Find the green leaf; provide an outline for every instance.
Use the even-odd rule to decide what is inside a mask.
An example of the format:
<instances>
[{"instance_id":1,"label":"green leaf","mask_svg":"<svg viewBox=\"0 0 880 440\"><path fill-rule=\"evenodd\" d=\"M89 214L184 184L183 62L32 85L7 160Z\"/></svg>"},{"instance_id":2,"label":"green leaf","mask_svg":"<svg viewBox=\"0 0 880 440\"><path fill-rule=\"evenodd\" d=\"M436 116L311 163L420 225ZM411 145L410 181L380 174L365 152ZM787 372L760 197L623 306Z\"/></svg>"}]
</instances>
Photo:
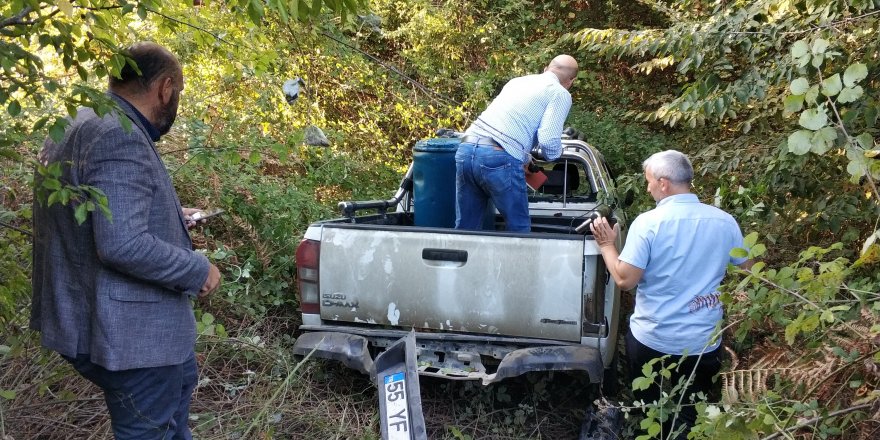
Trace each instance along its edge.
<instances>
[{"instance_id":1,"label":"green leaf","mask_svg":"<svg viewBox=\"0 0 880 440\"><path fill-rule=\"evenodd\" d=\"M802 112L799 119L799 124L803 127L812 130L818 130L827 125L828 118L823 105L818 107L808 109Z\"/></svg>"},{"instance_id":2,"label":"green leaf","mask_svg":"<svg viewBox=\"0 0 880 440\"><path fill-rule=\"evenodd\" d=\"M804 97L805 97L805 102L809 102L816 103L819 93L819 86L817 85L813 85L806 93Z\"/></svg>"},{"instance_id":3,"label":"green leaf","mask_svg":"<svg viewBox=\"0 0 880 440\"><path fill-rule=\"evenodd\" d=\"M848 87L851 87L861 80L867 78L868 72L866 65L862 63L856 63L849 66L844 73L843 80L844 84Z\"/></svg>"},{"instance_id":4,"label":"green leaf","mask_svg":"<svg viewBox=\"0 0 880 440\"><path fill-rule=\"evenodd\" d=\"M793 95L802 95L806 93L809 89L809 83L807 79L803 77L799 77L793 81L790 85L790 90Z\"/></svg>"},{"instance_id":5,"label":"green leaf","mask_svg":"<svg viewBox=\"0 0 880 440\"><path fill-rule=\"evenodd\" d=\"M61 166L62 166L61 162L53 162L46 167L48 175L57 178L61 176L62 172Z\"/></svg>"},{"instance_id":6,"label":"green leaf","mask_svg":"<svg viewBox=\"0 0 880 440\"><path fill-rule=\"evenodd\" d=\"M819 327L820 321L819 316L812 314L814 315L809 315L805 317L803 321L801 330L804 332L809 332L814 330Z\"/></svg>"},{"instance_id":7,"label":"green leaf","mask_svg":"<svg viewBox=\"0 0 880 440\"><path fill-rule=\"evenodd\" d=\"M789 152L799 155L805 154L809 152L812 146L811 137L812 139L812 132L808 130L799 130L789 135L787 144Z\"/></svg>"},{"instance_id":8,"label":"green leaf","mask_svg":"<svg viewBox=\"0 0 880 440\"><path fill-rule=\"evenodd\" d=\"M822 81L822 94L829 97L832 97L836 95L840 92L842 88L842 84L841 79L839 74L835 74L832 76L827 78Z\"/></svg>"},{"instance_id":9,"label":"green leaf","mask_svg":"<svg viewBox=\"0 0 880 440\"><path fill-rule=\"evenodd\" d=\"M821 320L829 323L833 323L835 319L834 314L831 310L824 310L821 314Z\"/></svg>"},{"instance_id":10,"label":"green leaf","mask_svg":"<svg viewBox=\"0 0 880 440\"><path fill-rule=\"evenodd\" d=\"M790 95L785 98L784 103L785 106L784 111L787 113L795 113L801 111L803 107L804 99L804 94L799 94L797 95Z\"/></svg>"},{"instance_id":11,"label":"green leaf","mask_svg":"<svg viewBox=\"0 0 880 440\"><path fill-rule=\"evenodd\" d=\"M320 15L322 3L322 0L312 0L311 10L311 14L313 19L318 17Z\"/></svg>"},{"instance_id":12,"label":"green leaf","mask_svg":"<svg viewBox=\"0 0 880 440\"><path fill-rule=\"evenodd\" d=\"M69 0L56 0L56 4L61 11L68 17L73 17L74 15L73 7Z\"/></svg>"},{"instance_id":13,"label":"green leaf","mask_svg":"<svg viewBox=\"0 0 880 440\"><path fill-rule=\"evenodd\" d=\"M824 54L829 44L825 39L819 38L813 42L812 49L812 54L817 55Z\"/></svg>"},{"instance_id":14,"label":"green leaf","mask_svg":"<svg viewBox=\"0 0 880 440\"><path fill-rule=\"evenodd\" d=\"M798 316L798 317L790 323L785 327L785 340L789 345L793 345L795 341L796 335L800 332L803 318L802 316Z\"/></svg>"},{"instance_id":15,"label":"green leaf","mask_svg":"<svg viewBox=\"0 0 880 440\"><path fill-rule=\"evenodd\" d=\"M8 106L7 109L8 114L12 117L16 117L20 114L22 109L21 105L18 100L12 100Z\"/></svg>"},{"instance_id":16,"label":"green leaf","mask_svg":"<svg viewBox=\"0 0 880 440\"><path fill-rule=\"evenodd\" d=\"M287 9L289 13L292 18L298 19L300 18L299 13L299 1L297 0L289 0Z\"/></svg>"},{"instance_id":17,"label":"green leaf","mask_svg":"<svg viewBox=\"0 0 880 440\"><path fill-rule=\"evenodd\" d=\"M62 192L60 191L53 191L49 196L47 202L47 206L51 206L60 201Z\"/></svg>"},{"instance_id":18,"label":"green leaf","mask_svg":"<svg viewBox=\"0 0 880 440\"><path fill-rule=\"evenodd\" d=\"M78 225L82 225L85 221L88 213L87 205L85 203L81 203L76 207L74 215Z\"/></svg>"},{"instance_id":19,"label":"green leaf","mask_svg":"<svg viewBox=\"0 0 880 440\"><path fill-rule=\"evenodd\" d=\"M259 163L262 159L260 152L255 150L250 152L248 159L250 163L255 164Z\"/></svg>"},{"instance_id":20,"label":"green leaf","mask_svg":"<svg viewBox=\"0 0 880 440\"><path fill-rule=\"evenodd\" d=\"M6 400L12 400L16 398L16 391L12 390L10 390L0 389L0 398L2 398Z\"/></svg>"},{"instance_id":21,"label":"green leaf","mask_svg":"<svg viewBox=\"0 0 880 440\"><path fill-rule=\"evenodd\" d=\"M837 103L850 103L854 102L860 98L863 94L863 90L861 86L857 85L853 87L847 87L842 89L837 99Z\"/></svg>"},{"instance_id":22,"label":"green leaf","mask_svg":"<svg viewBox=\"0 0 880 440\"><path fill-rule=\"evenodd\" d=\"M65 119L57 117L55 121L49 129L49 135L54 142L60 142L63 138L65 133L65 129L68 123Z\"/></svg>"},{"instance_id":23,"label":"green leaf","mask_svg":"<svg viewBox=\"0 0 880 440\"><path fill-rule=\"evenodd\" d=\"M744 245L746 248L750 248L754 246L757 242L759 236L758 232L751 232L744 237Z\"/></svg>"},{"instance_id":24,"label":"green leaf","mask_svg":"<svg viewBox=\"0 0 880 440\"><path fill-rule=\"evenodd\" d=\"M878 229L864 241L860 254L860 255L864 256L875 242L880 238L880 229Z\"/></svg>"},{"instance_id":25,"label":"green leaf","mask_svg":"<svg viewBox=\"0 0 880 440\"><path fill-rule=\"evenodd\" d=\"M799 59L808 54L809 50L809 46L805 40L799 40L794 43L791 47L790 52L793 60L797 61Z\"/></svg>"},{"instance_id":26,"label":"green leaf","mask_svg":"<svg viewBox=\"0 0 880 440\"><path fill-rule=\"evenodd\" d=\"M634 379L632 384L633 390L646 390L651 387L653 383L653 379L645 377L640 377L635 379Z\"/></svg>"},{"instance_id":27,"label":"green leaf","mask_svg":"<svg viewBox=\"0 0 880 440\"><path fill-rule=\"evenodd\" d=\"M864 162L857 160L851 160L847 166L847 171L850 175L856 177L854 178L859 178L865 175L865 171L866 171Z\"/></svg>"},{"instance_id":28,"label":"green leaf","mask_svg":"<svg viewBox=\"0 0 880 440\"><path fill-rule=\"evenodd\" d=\"M748 257L748 253L745 249L741 248L735 248L730 251L730 256L734 257L735 258L744 258Z\"/></svg>"},{"instance_id":29,"label":"green leaf","mask_svg":"<svg viewBox=\"0 0 880 440\"><path fill-rule=\"evenodd\" d=\"M60 200L60 201L63 205L67 205L71 199L72 194L73 195L72 191L68 188L63 188L58 192Z\"/></svg>"},{"instance_id":30,"label":"green leaf","mask_svg":"<svg viewBox=\"0 0 880 440\"><path fill-rule=\"evenodd\" d=\"M856 141L862 149L868 150L873 148L874 142L873 138L871 134L866 132L859 135L855 138Z\"/></svg>"},{"instance_id":31,"label":"green leaf","mask_svg":"<svg viewBox=\"0 0 880 440\"><path fill-rule=\"evenodd\" d=\"M281 0L277 2L277 7L279 14L280 17L283 23L287 23L289 22L289 18L284 0Z\"/></svg>"},{"instance_id":32,"label":"green leaf","mask_svg":"<svg viewBox=\"0 0 880 440\"><path fill-rule=\"evenodd\" d=\"M47 189L54 190L52 191L57 191L61 189L61 185L59 180L54 178L47 178L42 182L42 186Z\"/></svg>"},{"instance_id":33,"label":"green leaf","mask_svg":"<svg viewBox=\"0 0 880 440\"><path fill-rule=\"evenodd\" d=\"M36 122L32 128L33 131L38 131L44 128L44 127L48 121L49 118L50 117L46 116L41 118Z\"/></svg>"},{"instance_id":34,"label":"green leaf","mask_svg":"<svg viewBox=\"0 0 880 440\"><path fill-rule=\"evenodd\" d=\"M797 59L797 67L802 68L809 64L811 60L811 56L808 52L807 54Z\"/></svg>"},{"instance_id":35,"label":"green leaf","mask_svg":"<svg viewBox=\"0 0 880 440\"><path fill-rule=\"evenodd\" d=\"M210 325L214 323L215 319L213 315L209 313L204 313L202 316L201 321L206 325Z\"/></svg>"},{"instance_id":36,"label":"green leaf","mask_svg":"<svg viewBox=\"0 0 880 440\"><path fill-rule=\"evenodd\" d=\"M766 247L764 244L758 243L753 246L750 250L750 254L752 258L760 257L762 255L766 252Z\"/></svg>"},{"instance_id":37,"label":"green leaf","mask_svg":"<svg viewBox=\"0 0 880 440\"><path fill-rule=\"evenodd\" d=\"M109 208L107 201L103 200L97 205L104 217L111 223L113 222L112 212Z\"/></svg>"},{"instance_id":38,"label":"green leaf","mask_svg":"<svg viewBox=\"0 0 880 440\"><path fill-rule=\"evenodd\" d=\"M249 17L254 24L258 25L260 24L264 14L264 10L263 5L261 0L250 0L247 5L247 12Z\"/></svg>"},{"instance_id":39,"label":"green leaf","mask_svg":"<svg viewBox=\"0 0 880 440\"><path fill-rule=\"evenodd\" d=\"M838 136L837 131L834 127L827 126L815 132L811 140L812 147L811 148L811 152L818 154L823 154L832 148Z\"/></svg>"}]
</instances>

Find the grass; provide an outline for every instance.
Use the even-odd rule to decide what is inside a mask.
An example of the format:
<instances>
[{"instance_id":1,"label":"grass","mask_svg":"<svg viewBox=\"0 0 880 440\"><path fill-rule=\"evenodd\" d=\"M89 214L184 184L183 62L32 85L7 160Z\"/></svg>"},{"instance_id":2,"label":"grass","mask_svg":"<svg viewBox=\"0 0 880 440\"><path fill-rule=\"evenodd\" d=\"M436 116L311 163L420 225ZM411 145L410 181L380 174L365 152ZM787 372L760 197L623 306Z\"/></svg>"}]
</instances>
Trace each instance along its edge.
<instances>
[{"instance_id":1,"label":"grass","mask_svg":"<svg viewBox=\"0 0 880 440\"><path fill-rule=\"evenodd\" d=\"M278 316L230 330L228 337L201 335L198 340L199 384L193 396L190 425L197 439L379 439L377 390L368 377L334 362L319 360L297 361L292 355L290 333L295 326L296 317ZM423 409L428 435L430 439L553 439L576 438L584 411L595 396L594 389L581 374L530 374L486 387L476 382L449 381L435 378L421 378ZM0 362L0 390L15 390L15 398L0 401L0 436L3 440L112 439L108 415L100 389L83 379L58 356L40 348L33 332L22 333L18 344Z\"/></svg>"}]
</instances>

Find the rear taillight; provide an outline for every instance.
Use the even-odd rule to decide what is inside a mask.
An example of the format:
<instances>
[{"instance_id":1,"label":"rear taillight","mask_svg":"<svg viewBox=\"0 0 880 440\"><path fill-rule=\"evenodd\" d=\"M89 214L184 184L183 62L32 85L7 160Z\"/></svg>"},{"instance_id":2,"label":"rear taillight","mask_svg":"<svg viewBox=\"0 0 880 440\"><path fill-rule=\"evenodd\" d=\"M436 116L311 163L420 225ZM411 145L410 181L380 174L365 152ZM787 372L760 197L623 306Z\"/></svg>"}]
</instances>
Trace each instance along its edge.
<instances>
[{"instance_id":1,"label":"rear taillight","mask_svg":"<svg viewBox=\"0 0 880 440\"><path fill-rule=\"evenodd\" d=\"M320 312L319 301L319 258L320 242L315 240L303 239L298 247L296 253L297 281L299 294L300 306L302 313L316 314Z\"/></svg>"}]
</instances>

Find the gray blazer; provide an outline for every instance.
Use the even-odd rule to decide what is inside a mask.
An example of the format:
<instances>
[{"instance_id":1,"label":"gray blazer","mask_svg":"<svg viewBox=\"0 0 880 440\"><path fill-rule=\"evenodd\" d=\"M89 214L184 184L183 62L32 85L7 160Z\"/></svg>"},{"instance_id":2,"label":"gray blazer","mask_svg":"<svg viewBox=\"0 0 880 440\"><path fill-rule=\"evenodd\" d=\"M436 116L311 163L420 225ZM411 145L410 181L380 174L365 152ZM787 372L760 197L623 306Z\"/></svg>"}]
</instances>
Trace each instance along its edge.
<instances>
[{"instance_id":1,"label":"gray blazer","mask_svg":"<svg viewBox=\"0 0 880 440\"><path fill-rule=\"evenodd\" d=\"M112 94L124 113L113 112L99 118L92 109L81 108L59 144L47 139L40 156L41 163L63 162L63 184L95 186L106 193L112 213L112 222L98 212L91 213L83 225L77 225L73 215L77 202L47 206L35 199L33 214L34 247L33 288L31 327L41 332L42 345L63 355L89 354L92 362L111 370L119 370L180 364L192 354L196 335L191 300L205 282L210 267L206 257L193 251L178 198L164 164L131 105ZM122 127L120 117L132 121L129 132Z\"/></svg>"}]
</instances>

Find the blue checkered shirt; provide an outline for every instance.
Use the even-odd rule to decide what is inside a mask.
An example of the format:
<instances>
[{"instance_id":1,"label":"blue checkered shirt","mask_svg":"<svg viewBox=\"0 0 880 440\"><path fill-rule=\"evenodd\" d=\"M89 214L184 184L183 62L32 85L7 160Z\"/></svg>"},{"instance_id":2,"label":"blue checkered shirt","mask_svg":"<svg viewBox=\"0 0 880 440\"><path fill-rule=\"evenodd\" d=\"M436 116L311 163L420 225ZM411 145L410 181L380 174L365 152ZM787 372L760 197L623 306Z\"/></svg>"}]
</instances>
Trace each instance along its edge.
<instances>
[{"instance_id":1,"label":"blue checkered shirt","mask_svg":"<svg viewBox=\"0 0 880 440\"><path fill-rule=\"evenodd\" d=\"M553 160L561 156L561 133L572 103L571 95L560 83L556 75L549 71L543 73L514 78L507 83L499 94L488 107L468 129L467 134L494 138L510 155L526 163L533 146L539 145L543 148L546 159Z\"/></svg>"}]
</instances>

